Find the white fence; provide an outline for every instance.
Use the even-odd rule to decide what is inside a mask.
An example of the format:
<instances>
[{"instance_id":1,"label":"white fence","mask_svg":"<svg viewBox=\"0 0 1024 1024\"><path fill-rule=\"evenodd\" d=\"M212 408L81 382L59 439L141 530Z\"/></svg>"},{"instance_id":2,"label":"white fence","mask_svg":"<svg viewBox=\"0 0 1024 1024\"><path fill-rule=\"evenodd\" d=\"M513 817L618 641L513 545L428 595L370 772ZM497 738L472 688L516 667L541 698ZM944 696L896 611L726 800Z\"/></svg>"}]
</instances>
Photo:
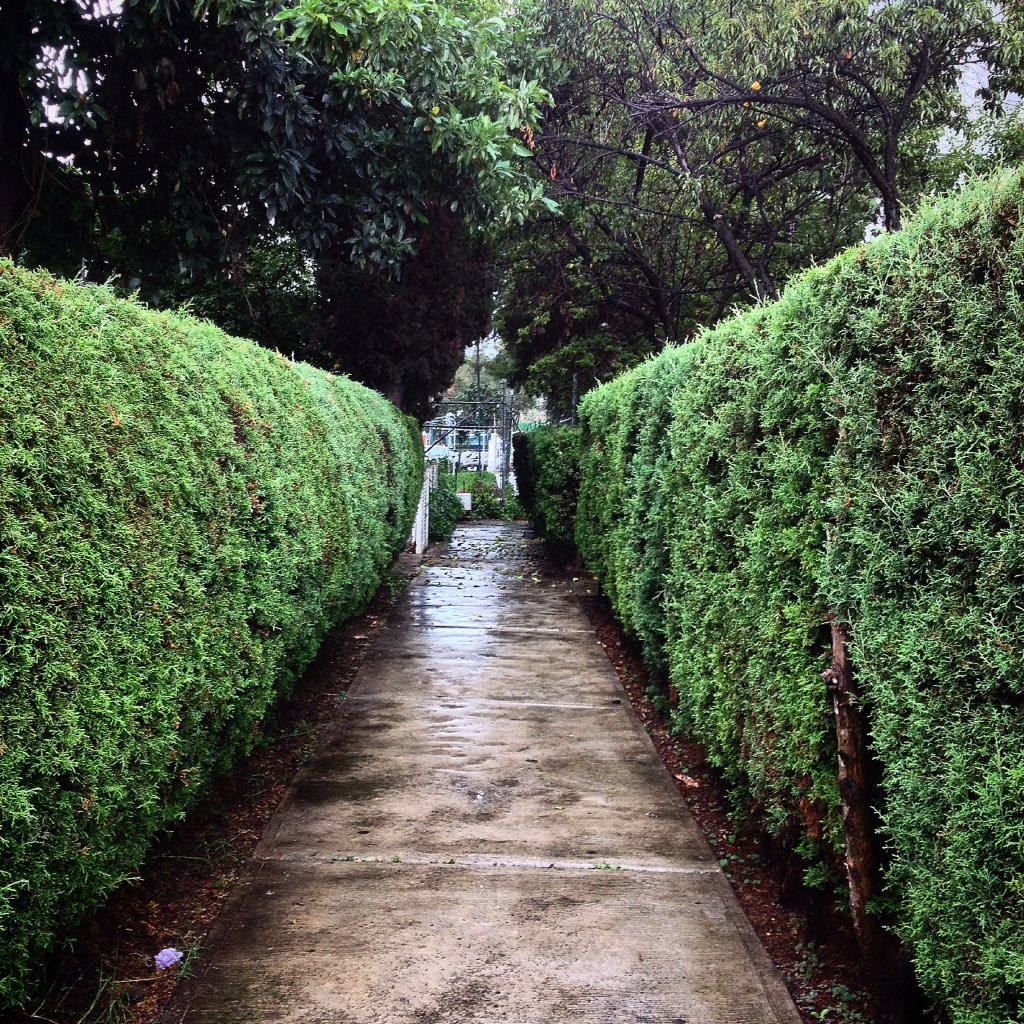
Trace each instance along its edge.
<instances>
[{"instance_id":1,"label":"white fence","mask_svg":"<svg viewBox=\"0 0 1024 1024\"><path fill-rule=\"evenodd\" d=\"M438 485L438 477L439 467L436 462L427 464L425 468L423 484L416 516L411 533L410 540L417 554L424 554L429 542L429 522L430 494Z\"/></svg>"}]
</instances>

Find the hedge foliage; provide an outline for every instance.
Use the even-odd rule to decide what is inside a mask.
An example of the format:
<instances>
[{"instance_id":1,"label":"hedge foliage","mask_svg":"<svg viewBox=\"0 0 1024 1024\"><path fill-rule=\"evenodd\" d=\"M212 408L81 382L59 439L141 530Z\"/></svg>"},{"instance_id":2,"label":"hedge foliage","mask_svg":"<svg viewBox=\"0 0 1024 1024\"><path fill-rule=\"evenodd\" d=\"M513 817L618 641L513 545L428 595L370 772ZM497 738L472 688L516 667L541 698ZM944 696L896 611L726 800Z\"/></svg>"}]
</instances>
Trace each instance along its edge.
<instances>
[{"instance_id":1,"label":"hedge foliage","mask_svg":"<svg viewBox=\"0 0 1024 1024\"><path fill-rule=\"evenodd\" d=\"M558 427L543 427L513 435L513 455L518 497L538 535L546 541L558 555L567 555L575 549L573 527L580 480L581 433L578 428Z\"/></svg>"},{"instance_id":2,"label":"hedge foliage","mask_svg":"<svg viewBox=\"0 0 1024 1024\"><path fill-rule=\"evenodd\" d=\"M450 541L457 525L464 514L464 508L456 492L455 476L442 471L439 475L437 485L430 493L428 540L432 543Z\"/></svg>"},{"instance_id":3,"label":"hedge foliage","mask_svg":"<svg viewBox=\"0 0 1024 1024\"><path fill-rule=\"evenodd\" d=\"M968 188L921 211L902 232L850 251L792 284L778 303L745 312L588 395L580 408L585 439L576 538L628 627L644 640L653 663L664 665L680 697L676 713L738 787L761 804L769 823L806 852L842 848L831 706L821 672L829 665L831 621L848 623L851 653L881 779L878 811L886 850L884 911L910 949L924 990L955 1024L994 1024L1023 1019L1024 1004L1024 614L1024 191L1020 172Z\"/></svg>"},{"instance_id":4,"label":"hedge foliage","mask_svg":"<svg viewBox=\"0 0 1024 1024\"><path fill-rule=\"evenodd\" d=\"M516 495L508 487L504 504L501 499L501 491L496 474L488 471L463 471L458 472L455 482L456 492L471 494L471 507L468 513L464 512L462 517L472 520L481 520L496 519L506 521L513 521L523 519L525 514Z\"/></svg>"},{"instance_id":5,"label":"hedge foliage","mask_svg":"<svg viewBox=\"0 0 1024 1024\"><path fill-rule=\"evenodd\" d=\"M30 965L137 867L153 835L179 819L218 772L253 745L265 712L310 661L328 627L363 607L407 538L422 479L420 434L375 392L285 359L194 319L152 312L102 289L78 287L0 261L0 1005L23 999Z\"/></svg>"}]
</instances>

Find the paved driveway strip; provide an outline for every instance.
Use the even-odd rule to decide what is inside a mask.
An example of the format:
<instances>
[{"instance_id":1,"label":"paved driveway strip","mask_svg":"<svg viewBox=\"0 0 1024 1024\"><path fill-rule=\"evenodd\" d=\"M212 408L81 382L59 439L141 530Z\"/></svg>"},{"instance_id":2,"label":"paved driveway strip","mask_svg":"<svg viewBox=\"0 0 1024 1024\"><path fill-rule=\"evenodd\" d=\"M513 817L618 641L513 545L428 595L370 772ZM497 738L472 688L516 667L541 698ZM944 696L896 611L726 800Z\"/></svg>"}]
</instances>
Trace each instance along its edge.
<instances>
[{"instance_id":1,"label":"paved driveway strip","mask_svg":"<svg viewBox=\"0 0 1024 1024\"><path fill-rule=\"evenodd\" d=\"M412 582L374 644L315 759L295 780L211 935L204 962L167 1011L164 1024L486 1024L798 1024L799 1015L628 702L566 579L545 567L540 549L520 525L461 527L453 543Z\"/></svg>"}]
</instances>

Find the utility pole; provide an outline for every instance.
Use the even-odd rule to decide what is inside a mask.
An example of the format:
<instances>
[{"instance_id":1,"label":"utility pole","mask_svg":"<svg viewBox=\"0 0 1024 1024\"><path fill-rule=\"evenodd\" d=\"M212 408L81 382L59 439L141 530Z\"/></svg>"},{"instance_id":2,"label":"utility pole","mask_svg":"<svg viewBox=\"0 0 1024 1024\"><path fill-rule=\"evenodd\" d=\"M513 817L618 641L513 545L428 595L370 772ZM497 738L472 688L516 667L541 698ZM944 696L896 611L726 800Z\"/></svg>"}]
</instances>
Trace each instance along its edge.
<instances>
[{"instance_id":1,"label":"utility pole","mask_svg":"<svg viewBox=\"0 0 1024 1024\"><path fill-rule=\"evenodd\" d=\"M502 466L501 489L501 503L504 507L507 502L507 489L510 466L511 446L513 426L512 421L512 403L510 399L510 391L507 380L502 380L501 424L502 428Z\"/></svg>"},{"instance_id":2,"label":"utility pole","mask_svg":"<svg viewBox=\"0 0 1024 1024\"><path fill-rule=\"evenodd\" d=\"M476 385L474 398L479 403L483 398L481 387L481 340L478 336L475 346L475 377ZM477 434L477 472L482 473L484 469L483 462L484 457L483 453L484 433L478 429ZM483 407L478 405L478 410L482 411ZM478 420L482 420L482 417L478 416Z\"/></svg>"}]
</instances>

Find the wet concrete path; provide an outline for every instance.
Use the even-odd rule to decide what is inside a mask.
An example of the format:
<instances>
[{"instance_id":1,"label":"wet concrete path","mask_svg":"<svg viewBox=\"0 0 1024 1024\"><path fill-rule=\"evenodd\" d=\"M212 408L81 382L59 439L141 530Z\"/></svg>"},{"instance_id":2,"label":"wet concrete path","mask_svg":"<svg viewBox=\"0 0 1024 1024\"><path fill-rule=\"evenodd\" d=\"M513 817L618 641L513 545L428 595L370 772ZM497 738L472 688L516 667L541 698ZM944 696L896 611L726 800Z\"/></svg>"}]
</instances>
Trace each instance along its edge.
<instances>
[{"instance_id":1,"label":"wet concrete path","mask_svg":"<svg viewBox=\"0 0 1024 1024\"><path fill-rule=\"evenodd\" d=\"M164 1018L167 1024L662 1024L797 1023L797 1013L650 742L636 720L567 580L545 567L537 544L521 526L463 526L444 555L427 563L400 600L339 710L337 723L276 814L244 881L229 899L195 979L184 987Z\"/></svg>"}]
</instances>

